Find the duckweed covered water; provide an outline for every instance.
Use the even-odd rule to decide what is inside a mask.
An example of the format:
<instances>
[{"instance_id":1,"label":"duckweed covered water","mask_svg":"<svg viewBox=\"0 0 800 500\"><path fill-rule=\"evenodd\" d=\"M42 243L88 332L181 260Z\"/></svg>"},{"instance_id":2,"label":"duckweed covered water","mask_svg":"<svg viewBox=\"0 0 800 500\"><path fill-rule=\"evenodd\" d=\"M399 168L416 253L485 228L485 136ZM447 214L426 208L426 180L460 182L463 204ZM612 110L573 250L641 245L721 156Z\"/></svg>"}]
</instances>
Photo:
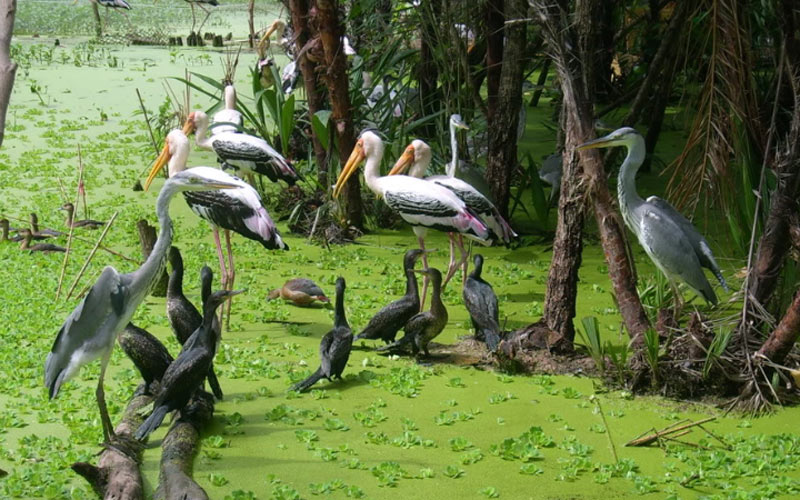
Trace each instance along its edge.
<instances>
[{"instance_id":1,"label":"duckweed covered water","mask_svg":"<svg viewBox=\"0 0 800 500\"><path fill-rule=\"evenodd\" d=\"M322 249L292 235L279 223L291 252L265 252L258 244L236 237L237 284L249 292L235 301L233 319L215 363L226 397L219 403L195 465L195 477L212 498L484 498L768 498L798 495L797 465L800 444L794 430L798 409L790 408L757 420L722 415L712 407L604 390L597 381L585 377L504 375L467 366L426 365L377 355L358 342L341 383L320 382L310 394L286 393L287 387L316 368L318 341L331 325L332 311L321 307L302 309L279 301L265 302L267 292L293 276L311 277L331 294L336 275L348 279L346 313L356 332L389 299L402 294L401 256L414 242L410 230L378 230L360 239L357 245ZM71 198L75 190L78 143L81 147L92 218L105 219L120 212L105 244L126 255L139 256L134 224L142 216L152 220L156 189L144 194L129 189L155 157L132 90L139 87L148 110L155 111L164 99L163 78L182 74L183 67L214 76L220 74L217 51L106 46L94 64L30 62L18 78L9 115L9 132L0 155L0 213L23 219L34 209L45 226L61 228L59 177ZM93 460L102 434L93 392L99 365L88 366L50 402L42 383L43 363L58 328L77 301L55 300L61 255L28 255L9 242L0 245L4 283L0 295L0 468L10 473L0 480L0 498L87 498L90 490L68 467L73 461ZM516 249L480 248L486 257L485 276L495 287L508 330L539 319L552 248L545 242ZM624 343L599 243L589 237L584 251L577 317L597 316L605 339ZM178 244L186 261L185 291L192 300L199 301L198 271L205 262L215 268L216 254L208 228L178 199L172 205ZM696 432L684 438L702 447L624 448L622 443L648 430L711 415L720 417L705 427L724 440L727 450L711 436ZM118 417L139 380L134 368L117 348L105 384L112 417ZM135 323L162 338L173 353L179 350L166 322L163 299L149 298L136 314ZM470 333L457 285L444 293L451 320L438 342L449 344ZM530 111L525 147L539 157L550 149L542 115ZM153 434L142 465L149 495L157 483L160 442L167 425ZM109 264L126 273L134 264L100 251L75 290L84 289ZM64 283L68 288L92 245L78 241ZM433 266L446 267L447 240L433 234L428 246L441 249L431 257ZM654 274L640 249L635 250L640 276ZM55 53L86 50L79 40L66 40ZM192 152L190 165L215 164L208 153ZM596 394L609 421L606 429L591 397ZM50 41L21 40L25 51ZM730 275L739 262L726 260L725 273ZM611 454L608 432L616 445L619 462ZM245 71L239 70L240 89L247 89ZM644 186L659 185L660 179L645 179ZM98 233L79 233L92 242ZM42 100L30 88L35 80ZM514 225L526 224L521 212Z\"/></svg>"}]
</instances>

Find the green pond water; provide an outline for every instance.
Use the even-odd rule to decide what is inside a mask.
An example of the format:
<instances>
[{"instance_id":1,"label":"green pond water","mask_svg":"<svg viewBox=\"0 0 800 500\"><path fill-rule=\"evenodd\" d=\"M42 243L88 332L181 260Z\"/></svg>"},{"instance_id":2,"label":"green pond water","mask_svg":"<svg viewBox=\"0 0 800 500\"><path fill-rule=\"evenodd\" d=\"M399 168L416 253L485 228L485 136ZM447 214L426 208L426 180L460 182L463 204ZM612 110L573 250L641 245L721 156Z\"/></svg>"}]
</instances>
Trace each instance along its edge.
<instances>
[{"instance_id":1,"label":"green pond water","mask_svg":"<svg viewBox=\"0 0 800 500\"><path fill-rule=\"evenodd\" d=\"M212 498L550 498L765 498L798 495L796 463L800 452L800 439L794 433L799 411L793 407L759 419L723 414L711 406L604 390L599 382L588 377L506 375L467 366L421 365L409 359L377 356L366 342L355 345L342 383L321 382L313 392L294 398L285 389L316 367L319 340L332 324L332 310L265 301L266 293L294 276L310 277L331 294L336 276L347 278L346 310L354 331L360 330L376 310L403 292L401 255L415 243L410 229L372 231L355 245L321 248L289 233L284 221L278 224L291 251L269 253L256 243L236 236L237 286L249 289L234 302L231 330L226 331L215 364L225 393L195 463L194 476ZM0 153L0 214L23 219L34 209L45 226L62 228L60 179L70 198L75 193L79 144L92 217L105 220L119 213L104 245L126 255L138 258L137 219L152 220L157 188L146 193L129 190L156 156L138 110L137 87L149 112L155 112L165 99L164 79L183 75L184 69L219 78L221 52L207 49L106 46L91 50L82 39L62 39L49 64L31 60L19 71L8 119L8 133ZM89 365L50 402L42 382L43 362L59 327L78 300L56 299L62 255L28 255L9 242L0 245L4 284L0 289L0 466L10 474L0 480L0 498L86 498L92 492L67 466L78 460L94 461L102 435L93 392L99 363ZM508 330L539 319L552 249L546 241L515 249L485 248L485 278L494 285ZM599 242L592 236L586 238L576 317L597 316L604 338L618 345L625 342ZM216 252L207 226L178 199L172 204L176 244L183 252L186 263L185 290L190 299L199 301L198 271L204 263L216 270ZM712 437L698 431L684 438L707 447L624 448L624 442L654 428L714 415L719 418L705 427L732 447L725 452ZM139 381L133 365L116 348L105 384L113 419L118 417ZM549 106L530 110L522 149L539 158L552 150L554 138L545 125ZM164 300L150 297L133 320L163 340L173 353L179 352L164 315ZM450 345L471 332L457 286L450 286L443 297L451 319L437 342ZM91 284L106 264L128 273L135 265L101 250L75 288L75 294ZM157 483L160 443L168 424L152 435L142 463L148 495ZM99 233L80 232L63 285L67 291ZM706 224L726 277L736 288L735 272L742 260L726 251L712 224ZM666 132L658 154L667 161L678 152L684 135L677 129ZM447 267L445 235L432 234L428 246L441 250L431 256L432 266ZM242 53L237 85L246 100L252 54ZM16 38L27 54L52 44L52 38ZM653 280L654 270L639 247L634 248L639 276ZM661 192L664 179L645 175L639 183L641 192ZM216 165L210 154L193 150L189 165ZM608 432L590 397L596 394L608 419ZM512 224L528 228L527 218L520 210ZM194 93L193 105L206 108L211 102ZM615 466L608 433L621 461ZM683 125L682 116L674 115L670 126Z\"/></svg>"}]
</instances>

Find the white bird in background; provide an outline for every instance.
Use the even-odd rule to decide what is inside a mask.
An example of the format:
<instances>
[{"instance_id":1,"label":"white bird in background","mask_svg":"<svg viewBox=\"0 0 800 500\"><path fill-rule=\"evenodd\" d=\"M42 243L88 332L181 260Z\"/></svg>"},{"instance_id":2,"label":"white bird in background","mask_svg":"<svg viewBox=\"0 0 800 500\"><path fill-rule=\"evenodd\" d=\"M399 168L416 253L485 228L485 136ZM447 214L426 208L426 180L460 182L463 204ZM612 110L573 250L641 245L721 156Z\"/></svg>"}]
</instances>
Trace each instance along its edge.
<instances>
[{"instance_id":1,"label":"white bird in background","mask_svg":"<svg viewBox=\"0 0 800 500\"><path fill-rule=\"evenodd\" d=\"M184 193L186 200L193 212L210 223L212 227L220 265L222 286L227 290L232 290L235 278L235 269L229 231L233 231L247 238L258 242L268 249L288 249L287 245L283 242L275 225L261 202L261 198L254 188L240 179L219 170L203 167L214 171L203 175L238 187L237 188L205 193ZM170 177L185 170L189 153L189 140L179 128L168 133L163 151L156 160L144 185L145 191L166 162ZM227 253L227 265L223 254L218 227L224 228ZM195 167L189 170L194 170L202 167Z\"/></svg>"},{"instance_id":2,"label":"white bird in background","mask_svg":"<svg viewBox=\"0 0 800 500\"><path fill-rule=\"evenodd\" d=\"M368 187L405 221L412 225L421 249L425 249L424 240L428 227L449 233L454 232L465 234L483 242L488 242L490 231L478 214L471 210L450 190L437 184L405 175L379 176L380 163L384 152L384 145L379 136L368 130L361 134L337 181L334 191L334 197L338 197L347 180L357 171L360 164L366 159L364 170L364 177ZM426 279L421 301L421 308L424 306L427 284ZM423 264L428 267L426 254L422 254Z\"/></svg>"},{"instance_id":3,"label":"white bird in background","mask_svg":"<svg viewBox=\"0 0 800 500\"><path fill-rule=\"evenodd\" d=\"M68 317L60 329L45 363L45 382L51 399L57 396L62 384L77 374L81 367L95 359L101 358L101 367L96 393L105 439L107 443L115 436L105 401L103 386L104 374L117 336L128 324L139 305L149 293L161 274L172 239L172 222L168 214L170 200L176 192L203 191L220 189L237 190L239 185L223 181L215 169L192 169L172 176L163 186L156 201L156 211L160 226L160 232L150 255L142 266L132 273L121 274L113 267L107 266L81 302Z\"/></svg>"},{"instance_id":4,"label":"white bird in background","mask_svg":"<svg viewBox=\"0 0 800 500\"><path fill-rule=\"evenodd\" d=\"M243 124L242 114L236 108L236 94L235 87L231 84L227 84L224 89L224 108L216 112L211 119L210 134L215 135L224 132L240 132Z\"/></svg>"},{"instance_id":5,"label":"white bird in background","mask_svg":"<svg viewBox=\"0 0 800 500\"><path fill-rule=\"evenodd\" d=\"M238 174L250 174L254 173L265 175L272 181L283 180L292 186L300 177L287 159L273 148L265 140L249 134L224 131L207 136L209 124L208 116L202 111L191 112L185 123L183 131L187 135L194 131L197 146L203 149L215 152L222 163L222 169L232 169Z\"/></svg>"}]
</instances>

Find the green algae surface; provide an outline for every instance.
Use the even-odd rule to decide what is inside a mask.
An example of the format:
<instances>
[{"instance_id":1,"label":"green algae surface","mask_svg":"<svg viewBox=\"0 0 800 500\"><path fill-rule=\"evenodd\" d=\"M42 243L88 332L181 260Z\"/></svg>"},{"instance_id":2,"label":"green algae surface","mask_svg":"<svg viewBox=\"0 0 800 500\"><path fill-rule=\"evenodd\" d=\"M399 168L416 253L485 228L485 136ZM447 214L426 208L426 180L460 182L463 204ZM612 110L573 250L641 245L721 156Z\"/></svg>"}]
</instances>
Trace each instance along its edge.
<instances>
[{"instance_id":1,"label":"green algae surface","mask_svg":"<svg viewBox=\"0 0 800 500\"><path fill-rule=\"evenodd\" d=\"M226 332L215 363L225 393L195 463L194 476L214 499L369 498L765 498L797 496L800 440L794 432L798 410L792 407L758 420L723 415L712 407L606 390L594 379L579 376L507 375L465 366L431 364L374 354L368 342L357 342L341 383L320 382L309 394L287 393L287 388L316 368L318 342L333 322L330 308L304 308L265 299L267 292L293 277L309 277L331 294L336 276L347 278L346 310L356 332L380 306L403 293L401 255L415 243L410 229L376 230L353 245L327 249L311 245L279 223L291 252L268 252L255 243L236 236L237 285L249 291L235 300L231 329ZM156 156L138 110L134 89L139 87L148 110L155 112L164 99L163 79L189 70L218 77L219 51L109 46L78 67L73 54L95 50L74 39L64 40L48 65L29 59L15 86L7 136L0 154L0 213L23 220L34 209L44 225L61 229L59 180L73 197L80 144L92 217L103 220L120 213L104 245L128 256L139 256L134 224L140 218L154 219L153 205L160 182L147 194L129 190ZM102 434L93 393L99 365L90 364L50 402L42 383L43 362L59 327L78 300L55 299L62 255L27 255L11 243L1 243L4 282L0 298L0 468L10 473L0 480L1 498L87 498L92 492L68 467L74 461L94 461ZM485 278L495 286L507 330L539 319L552 249L546 242L515 249L485 248ZM599 243L589 236L584 247L577 317L597 316L604 339L625 343ZM186 263L185 289L190 299L199 300L198 271L204 263L216 268L216 254L207 225L192 215L181 199L172 204L176 245L182 249ZM712 415L719 417L705 427L715 436L698 431L682 438L700 446L664 442L662 448L624 448L623 443L649 430ZM112 359L105 389L113 419L118 417L139 380L132 365L117 348ZM178 350L165 319L164 300L150 297L138 311L134 322L160 337L174 354ZM450 286L443 297L451 319L437 342L450 345L471 332L457 286ZM538 157L548 153L552 143L541 111L531 110L523 147ZM163 427L152 435L142 463L148 496L156 486ZM106 264L127 273L136 265L100 251L75 291L90 285ZM65 286L70 285L98 233L84 232L67 267ZM427 246L440 249L430 257L433 266L446 268L446 237L433 233ZM653 278L654 272L640 248L634 247L640 276ZM16 41L27 54L50 41L20 38ZM190 165L216 164L208 153L192 152ZM725 258L722 271L729 277L741 261ZM662 180L647 176L639 185L657 189ZM240 69L239 89L247 89L245 71ZM594 395L606 414L608 428L603 424ZM524 214L513 224L525 227ZM616 445L616 461L608 438Z\"/></svg>"}]
</instances>

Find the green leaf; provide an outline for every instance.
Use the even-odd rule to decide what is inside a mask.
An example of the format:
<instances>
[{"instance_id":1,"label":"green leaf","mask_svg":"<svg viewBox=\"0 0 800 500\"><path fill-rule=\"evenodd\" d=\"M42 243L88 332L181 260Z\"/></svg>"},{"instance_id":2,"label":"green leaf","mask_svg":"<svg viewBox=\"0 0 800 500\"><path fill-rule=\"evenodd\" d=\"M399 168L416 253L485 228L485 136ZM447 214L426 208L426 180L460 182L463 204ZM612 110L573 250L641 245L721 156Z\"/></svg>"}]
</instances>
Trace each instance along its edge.
<instances>
[{"instance_id":1,"label":"green leaf","mask_svg":"<svg viewBox=\"0 0 800 500\"><path fill-rule=\"evenodd\" d=\"M295 123L294 117L295 101L294 95L290 95L288 99L283 104L281 112L280 130L280 134L282 146L282 153L287 154L289 147L289 142Z\"/></svg>"},{"instance_id":2,"label":"green leaf","mask_svg":"<svg viewBox=\"0 0 800 500\"><path fill-rule=\"evenodd\" d=\"M325 150L329 152L329 143L330 136L329 121L331 114L331 110L320 110L315 113L312 118L312 129L314 134L320 142Z\"/></svg>"}]
</instances>

